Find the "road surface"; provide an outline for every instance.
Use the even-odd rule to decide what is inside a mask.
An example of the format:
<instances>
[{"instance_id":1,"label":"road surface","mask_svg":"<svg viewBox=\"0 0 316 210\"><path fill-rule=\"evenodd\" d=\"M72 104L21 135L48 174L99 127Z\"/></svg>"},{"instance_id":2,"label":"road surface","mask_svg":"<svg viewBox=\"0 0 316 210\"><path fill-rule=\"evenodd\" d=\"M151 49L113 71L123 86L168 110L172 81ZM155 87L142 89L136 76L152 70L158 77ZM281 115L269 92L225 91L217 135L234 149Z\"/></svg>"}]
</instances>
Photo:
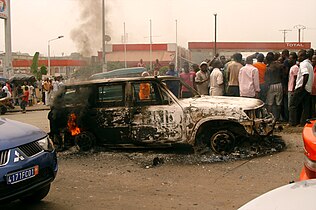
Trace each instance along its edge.
<instances>
[{"instance_id":1,"label":"road surface","mask_svg":"<svg viewBox=\"0 0 316 210\"><path fill-rule=\"evenodd\" d=\"M268 191L298 179L303 162L303 144L301 138L302 127L286 128L277 134L282 136L288 146L285 151L271 155L244 160L228 161L213 163L198 163L194 161L197 157L187 152L157 150L153 151L137 150L120 151L116 150L104 150L80 154L69 151L58 154L59 162L59 171L56 179L53 183L49 195L39 204L28 206L18 201L1 207L0 209L46 209L50 210L73 209L173 209L236 209L252 199ZM24 113L8 113L4 117L36 125L48 133L49 125L47 118L48 111L36 111ZM156 166L151 165L154 157L163 158L164 162ZM207 159L206 155L198 158Z\"/></svg>"}]
</instances>

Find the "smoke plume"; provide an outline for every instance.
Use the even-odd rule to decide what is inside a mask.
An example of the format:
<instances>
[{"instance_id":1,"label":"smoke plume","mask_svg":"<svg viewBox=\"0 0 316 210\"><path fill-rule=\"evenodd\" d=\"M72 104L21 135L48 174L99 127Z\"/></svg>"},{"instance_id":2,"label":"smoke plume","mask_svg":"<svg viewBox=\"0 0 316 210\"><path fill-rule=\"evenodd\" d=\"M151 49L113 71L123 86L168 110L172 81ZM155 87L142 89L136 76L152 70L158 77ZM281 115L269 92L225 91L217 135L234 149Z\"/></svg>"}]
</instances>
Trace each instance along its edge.
<instances>
[{"instance_id":1,"label":"smoke plume","mask_svg":"<svg viewBox=\"0 0 316 210\"><path fill-rule=\"evenodd\" d=\"M72 29L71 34L70 33L71 38L75 43L78 51L84 56L89 56L97 54L98 50L102 49L102 0L77 0L80 10L80 19L76 28ZM108 1L105 0L105 24L106 34L111 35L111 28L110 30L111 25L109 20L109 16L111 4L114 0Z\"/></svg>"}]
</instances>

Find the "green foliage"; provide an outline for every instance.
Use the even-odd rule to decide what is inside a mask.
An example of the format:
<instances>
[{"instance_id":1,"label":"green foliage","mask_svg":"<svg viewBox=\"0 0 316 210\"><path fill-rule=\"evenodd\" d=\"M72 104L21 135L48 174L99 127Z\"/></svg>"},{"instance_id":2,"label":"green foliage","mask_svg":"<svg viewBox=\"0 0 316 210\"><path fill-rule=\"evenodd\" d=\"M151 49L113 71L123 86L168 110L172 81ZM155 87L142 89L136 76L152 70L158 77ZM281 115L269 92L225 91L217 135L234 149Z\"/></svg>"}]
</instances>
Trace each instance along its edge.
<instances>
[{"instance_id":1,"label":"green foliage","mask_svg":"<svg viewBox=\"0 0 316 210\"><path fill-rule=\"evenodd\" d=\"M169 67L168 66L164 66L160 68L159 71L159 75L163 76L164 75L165 75L168 70Z\"/></svg>"},{"instance_id":2,"label":"green foliage","mask_svg":"<svg viewBox=\"0 0 316 210\"><path fill-rule=\"evenodd\" d=\"M45 65L44 66L43 64L40 68L40 71L41 75L47 75L47 71L48 73L47 68Z\"/></svg>"},{"instance_id":3,"label":"green foliage","mask_svg":"<svg viewBox=\"0 0 316 210\"><path fill-rule=\"evenodd\" d=\"M107 65L107 70L110 71L116 69L124 68L125 66L124 62L120 62L119 61L115 62L108 62Z\"/></svg>"},{"instance_id":4,"label":"green foliage","mask_svg":"<svg viewBox=\"0 0 316 210\"><path fill-rule=\"evenodd\" d=\"M91 65L81 67L75 71L72 75L72 77L74 77L78 79L86 79L92 75L97 73L101 73L102 71L102 64L98 63L93 63L95 64L89 64ZM107 70L110 71L116 69L124 68L125 67L124 62L120 62L119 61L115 62L108 62L107 65Z\"/></svg>"},{"instance_id":5,"label":"green foliage","mask_svg":"<svg viewBox=\"0 0 316 210\"><path fill-rule=\"evenodd\" d=\"M31 71L33 75L34 75L37 80L40 80L42 75L41 76L41 72L38 71L38 64L39 52L36 52L33 57L32 63L31 66Z\"/></svg>"},{"instance_id":6,"label":"green foliage","mask_svg":"<svg viewBox=\"0 0 316 210\"><path fill-rule=\"evenodd\" d=\"M92 64L94 65L90 65L81 67L75 71L72 75L72 77L74 77L78 79L86 79L92 75L93 74L102 72L102 65L98 64Z\"/></svg>"}]
</instances>

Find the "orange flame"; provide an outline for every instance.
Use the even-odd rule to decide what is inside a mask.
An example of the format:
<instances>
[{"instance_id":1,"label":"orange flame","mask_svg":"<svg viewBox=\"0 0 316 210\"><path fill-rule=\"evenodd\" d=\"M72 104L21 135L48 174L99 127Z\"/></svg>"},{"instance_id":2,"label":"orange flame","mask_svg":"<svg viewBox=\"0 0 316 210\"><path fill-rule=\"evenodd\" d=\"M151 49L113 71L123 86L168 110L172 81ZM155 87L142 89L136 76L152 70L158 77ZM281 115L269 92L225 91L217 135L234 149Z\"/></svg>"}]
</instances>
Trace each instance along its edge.
<instances>
[{"instance_id":1,"label":"orange flame","mask_svg":"<svg viewBox=\"0 0 316 210\"><path fill-rule=\"evenodd\" d=\"M68 128L72 136L74 136L80 134L81 130L80 129L77 125L76 121L77 117L73 112L72 115L71 113L68 119Z\"/></svg>"}]
</instances>

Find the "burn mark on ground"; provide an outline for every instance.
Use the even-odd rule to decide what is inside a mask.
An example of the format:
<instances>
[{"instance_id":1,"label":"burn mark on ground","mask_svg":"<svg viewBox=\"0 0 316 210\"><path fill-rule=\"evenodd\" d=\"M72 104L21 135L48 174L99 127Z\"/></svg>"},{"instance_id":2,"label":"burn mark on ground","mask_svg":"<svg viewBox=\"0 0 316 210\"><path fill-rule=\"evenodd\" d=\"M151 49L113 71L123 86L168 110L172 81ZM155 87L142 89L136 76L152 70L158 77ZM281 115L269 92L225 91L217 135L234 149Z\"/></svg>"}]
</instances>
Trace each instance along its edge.
<instances>
[{"instance_id":1,"label":"burn mark on ground","mask_svg":"<svg viewBox=\"0 0 316 210\"><path fill-rule=\"evenodd\" d=\"M148 169L152 167L159 166L163 167L164 164L178 165L191 164L207 164L248 159L274 154L282 151L286 149L285 143L280 136L274 136L260 141L255 140L246 142L242 145L235 147L232 153L223 155L209 151L201 155L195 154L191 146L185 145L178 145L173 147L163 148L153 148L151 149L147 147L127 149L108 147L97 147L88 152L79 152L75 149L69 150L58 154L65 157L90 155L94 153L104 153L126 157L137 164L144 169ZM158 157L159 161L159 164L154 164Z\"/></svg>"}]
</instances>

